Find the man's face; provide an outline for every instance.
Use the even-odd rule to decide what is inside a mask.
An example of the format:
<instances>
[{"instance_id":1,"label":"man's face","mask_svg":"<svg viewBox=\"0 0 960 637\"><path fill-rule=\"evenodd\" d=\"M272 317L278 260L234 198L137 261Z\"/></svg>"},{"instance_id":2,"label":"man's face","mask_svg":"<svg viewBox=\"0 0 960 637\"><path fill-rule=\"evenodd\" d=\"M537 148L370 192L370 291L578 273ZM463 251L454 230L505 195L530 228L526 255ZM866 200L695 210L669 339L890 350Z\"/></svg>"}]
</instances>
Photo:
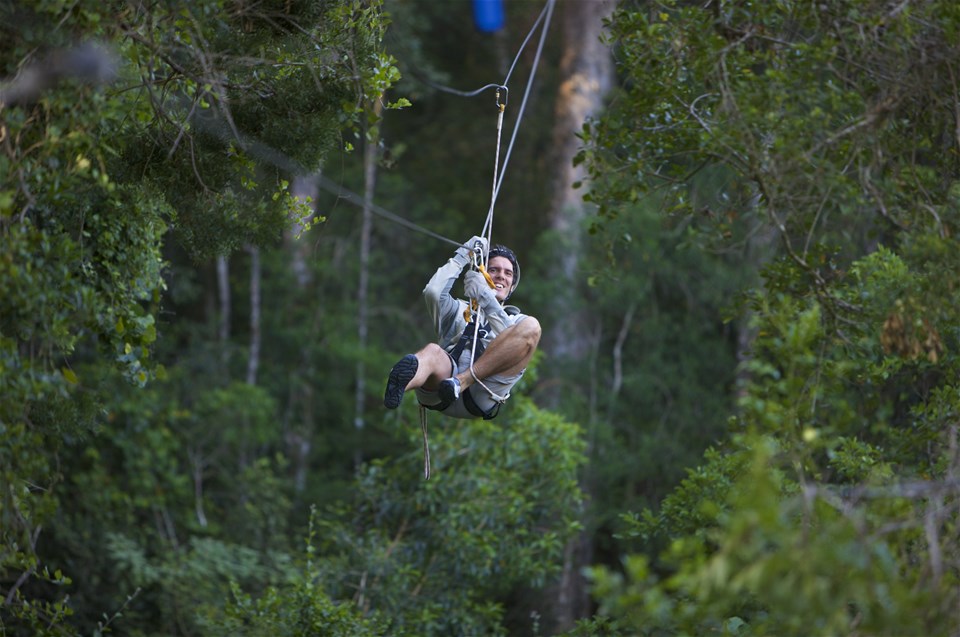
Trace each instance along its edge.
<instances>
[{"instance_id":1,"label":"man's face","mask_svg":"<svg viewBox=\"0 0 960 637\"><path fill-rule=\"evenodd\" d=\"M487 271L496 286L495 293L496 297L502 304L510 294L513 284L515 275L511 261L505 257L499 256L494 256L489 261L487 267Z\"/></svg>"}]
</instances>

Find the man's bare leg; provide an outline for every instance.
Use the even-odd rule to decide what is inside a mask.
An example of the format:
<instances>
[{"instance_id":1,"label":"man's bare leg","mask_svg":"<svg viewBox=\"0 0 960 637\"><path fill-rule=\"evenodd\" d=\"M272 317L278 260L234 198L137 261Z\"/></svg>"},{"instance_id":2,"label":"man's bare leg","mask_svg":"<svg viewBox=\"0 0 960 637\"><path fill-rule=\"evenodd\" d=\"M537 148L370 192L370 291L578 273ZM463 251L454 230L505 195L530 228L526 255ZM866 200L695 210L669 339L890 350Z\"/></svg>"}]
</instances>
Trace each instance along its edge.
<instances>
[{"instance_id":1,"label":"man's bare leg","mask_svg":"<svg viewBox=\"0 0 960 637\"><path fill-rule=\"evenodd\" d=\"M481 380L498 374L511 375L519 374L527 366L537 347L541 336L541 327L537 319L528 316L520 322L506 329L496 337L474 363L472 373L468 367L456 376L462 391L474 383L474 375Z\"/></svg>"},{"instance_id":2,"label":"man's bare leg","mask_svg":"<svg viewBox=\"0 0 960 637\"><path fill-rule=\"evenodd\" d=\"M389 375L384 396L384 405L389 409L394 409L400 406L405 391L422 387L434 390L442 380L450 377L453 370L453 365L448 354L436 344L430 343L415 354L408 354L395 364Z\"/></svg>"},{"instance_id":3,"label":"man's bare leg","mask_svg":"<svg viewBox=\"0 0 960 637\"><path fill-rule=\"evenodd\" d=\"M500 374L511 375L519 374L527 366L537 347L541 336L541 327L536 318L528 317L505 330L494 339L473 366L473 374L468 367L456 376L461 391L474 383L474 374L481 379ZM438 344L430 343L415 354L407 355L397 363L391 371L385 394L384 403L387 408L393 409L399 406L405 391L421 387L432 391L438 389L441 382L451 377L453 366L449 356Z\"/></svg>"},{"instance_id":4,"label":"man's bare leg","mask_svg":"<svg viewBox=\"0 0 960 637\"><path fill-rule=\"evenodd\" d=\"M407 385L406 390L414 389L422 387L428 390L435 390L441 381L450 377L453 369L453 364L448 353L435 343L430 343L416 353L418 364L417 372Z\"/></svg>"}]
</instances>

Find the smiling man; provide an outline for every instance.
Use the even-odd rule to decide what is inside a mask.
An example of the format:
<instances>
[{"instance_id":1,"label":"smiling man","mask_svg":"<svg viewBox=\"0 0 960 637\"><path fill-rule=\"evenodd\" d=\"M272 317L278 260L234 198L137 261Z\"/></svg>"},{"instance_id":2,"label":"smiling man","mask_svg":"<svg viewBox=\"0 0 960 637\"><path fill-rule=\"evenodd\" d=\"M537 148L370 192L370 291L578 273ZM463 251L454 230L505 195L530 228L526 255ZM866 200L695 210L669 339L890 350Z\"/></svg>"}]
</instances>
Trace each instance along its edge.
<instances>
[{"instance_id":1,"label":"smiling man","mask_svg":"<svg viewBox=\"0 0 960 637\"><path fill-rule=\"evenodd\" d=\"M488 253L487 270L492 286L480 271L470 269L464 277L464 291L467 298L476 300L481 311L481 324L475 340L476 321L468 322L470 302L451 296L452 288L462 272L470 264L472 251L486 252L486 241L480 237L474 237L436 271L423 291L438 337L438 342L428 344L415 354L408 354L395 364L389 375L384 397L384 406L393 410L400 405L405 391L414 389L421 405L456 418L493 418L523 374L539 342L541 331L539 322L506 302L518 285L520 274L517 258L510 249L497 244Z\"/></svg>"}]
</instances>

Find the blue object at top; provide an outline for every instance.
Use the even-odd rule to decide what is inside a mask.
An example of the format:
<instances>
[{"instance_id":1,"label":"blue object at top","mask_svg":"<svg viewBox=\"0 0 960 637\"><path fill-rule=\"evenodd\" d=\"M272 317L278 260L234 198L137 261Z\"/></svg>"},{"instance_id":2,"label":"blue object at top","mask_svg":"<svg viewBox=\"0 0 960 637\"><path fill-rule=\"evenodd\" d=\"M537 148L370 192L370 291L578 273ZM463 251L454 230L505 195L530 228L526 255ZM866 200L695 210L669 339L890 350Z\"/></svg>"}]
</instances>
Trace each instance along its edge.
<instances>
[{"instance_id":1,"label":"blue object at top","mask_svg":"<svg viewBox=\"0 0 960 637\"><path fill-rule=\"evenodd\" d=\"M502 28L505 20L505 13L503 4L503 0L473 0L473 11L475 24L477 29L483 32L493 32Z\"/></svg>"}]
</instances>

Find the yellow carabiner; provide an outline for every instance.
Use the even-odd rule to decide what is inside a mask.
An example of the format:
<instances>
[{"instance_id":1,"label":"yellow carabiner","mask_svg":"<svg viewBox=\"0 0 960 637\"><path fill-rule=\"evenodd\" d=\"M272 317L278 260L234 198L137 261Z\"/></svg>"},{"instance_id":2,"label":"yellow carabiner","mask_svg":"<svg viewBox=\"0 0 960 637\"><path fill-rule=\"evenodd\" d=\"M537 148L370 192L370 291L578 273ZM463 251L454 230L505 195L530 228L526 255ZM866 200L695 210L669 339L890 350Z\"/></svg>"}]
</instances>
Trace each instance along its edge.
<instances>
[{"instance_id":1,"label":"yellow carabiner","mask_svg":"<svg viewBox=\"0 0 960 637\"><path fill-rule=\"evenodd\" d=\"M471 322L473 313L480 307L476 299L471 299L469 306L464 311L463 315L466 322ZM482 263L477 264L478 271L482 273L488 284L491 289L496 289L495 284Z\"/></svg>"},{"instance_id":2,"label":"yellow carabiner","mask_svg":"<svg viewBox=\"0 0 960 637\"><path fill-rule=\"evenodd\" d=\"M491 277L487 272L483 264L479 264L478 269L484 276L488 284L491 289L496 289L496 286Z\"/></svg>"}]
</instances>

